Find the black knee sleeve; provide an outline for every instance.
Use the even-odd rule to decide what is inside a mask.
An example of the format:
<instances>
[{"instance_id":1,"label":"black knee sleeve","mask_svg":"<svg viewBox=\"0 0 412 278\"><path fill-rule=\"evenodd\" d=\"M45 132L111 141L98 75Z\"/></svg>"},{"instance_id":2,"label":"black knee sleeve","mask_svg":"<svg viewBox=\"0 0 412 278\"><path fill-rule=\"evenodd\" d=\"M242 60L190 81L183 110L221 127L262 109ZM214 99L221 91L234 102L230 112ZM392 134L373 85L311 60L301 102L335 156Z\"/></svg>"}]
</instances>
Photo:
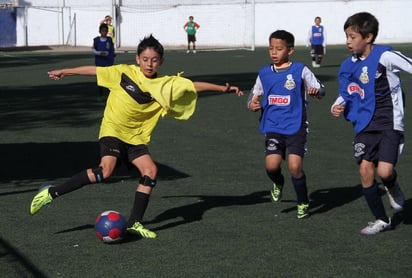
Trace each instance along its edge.
<instances>
[{"instance_id":1,"label":"black knee sleeve","mask_svg":"<svg viewBox=\"0 0 412 278\"><path fill-rule=\"evenodd\" d=\"M104 178L103 175L102 167L100 167L92 169L93 174L94 174L96 179L96 183L98 183L102 182Z\"/></svg>"},{"instance_id":2,"label":"black knee sleeve","mask_svg":"<svg viewBox=\"0 0 412 278\"><path fill-rule=\"evenodd\" d=\"M155 187L155 186L157 182L156 180L152 180L151 178L146 175L145 175L139 179L139 184L141 184L145 186Z\"/></svg>"},{"instance_id":3,"label":"black knee sleeve","mask_svg":"<svg viewBox=\"0 0 412 278\"><path fill-rule=\"evenodd\" d=\"M277 185L284 185L284 176L283 176L280 168L276 171L270 171L266 170L266 172L268 176L272 181L273 182Z\"/></svg>"}]
</instances>

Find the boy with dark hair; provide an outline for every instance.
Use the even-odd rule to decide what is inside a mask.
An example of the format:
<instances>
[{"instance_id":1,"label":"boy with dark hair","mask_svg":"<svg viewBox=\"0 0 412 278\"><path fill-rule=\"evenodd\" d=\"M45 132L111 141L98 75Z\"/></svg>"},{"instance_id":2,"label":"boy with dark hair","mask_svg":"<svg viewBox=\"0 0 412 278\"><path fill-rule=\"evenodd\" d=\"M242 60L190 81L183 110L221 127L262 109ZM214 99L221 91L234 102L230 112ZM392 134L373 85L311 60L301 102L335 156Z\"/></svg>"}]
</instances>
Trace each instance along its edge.
<instances>
[{"instance_id":1,"label":"boy with dark hair","mask_svg":"<svg viewBox=\"0 0 412 278\"><path fill-rule=\"evenodd\" d=\"M190 44L192 44L193 52L194 53L196 53L196 33L200 26L198 23L194 22L194 18L193 16L189 16L189 21L186 22L183 27L187 34L187 53L190 53Z\"/></svg>"},{"instance_id":2,"label":"boy with dark hair","mask_svg":"<svg viewBox=\"0 0 412 278\"><path fill-rule=\"evenodd\" d=\"M107 36L108 32L108 26L105 24L101 24L99 27L100 36L95 37L93 40L93 45L92 50L95 57L95 65L103 67L108 66L112 66L114 63L114 57L115 55L114 50L114 46L113 42L111 38ZM99 91L100 97L108 94L108 89L103 87L99 86Z\"/></svg>"},{"instance_id":3,"label":"boy with dark hair","mask_svg":"<svg viewBox=\"0 0 412 278\"><path fill-rule=\"evenodd\" d=\"M100 165L82 171L64 183L55 187L51 186L44 187L32 200L30 211L32 215L36 213L44 206L48 204L58 197L78 189L88 184L101 182L110 177L118 163L122 161L130 162L140 171L141 175L135 194L135 198L129 219L127 223L127 232L146 238L156 238L156 233L143 227L141 222L149 201L150 194L156 184L157 168L148 149L151 134L161 116L169 116L181 120L185 120L191 117L195 109L198 92L204 91L235 92L238 96L243 94L238 87L227 85L220 85L204 82L194 82L180 76L158 76L157 72L163 61L164 48L151 34L140 42L137 49L136 63L140 66L132 65L118 65L107 67L85 66L51 71L47 73L51 79L58 80L70 75L84 75L97 76L97 85L108 87L110 91L100 129L99 140L101 155Z\"/></svg>"},{"instance_id":4,"label":"boy with dark hair","mask_svg":"<svg viewBox=\"0 0 412 278\"><path fill-rule=\"evenodd\" d=\"M297 198L297 219L309 217L309 202L307 188L306 176L303 170L303 159L306 149L308 126L307 118L306 99L307 94L315 98L322 98L325 93L323 86L311 71L304 64L297 62L291 62L290 57L294 51L294 35L281 29L272 33L269 38L269 55L273 63L265 66L260 71L248 102L248 108L253 111L262 110L262 115L260 122L260 132L265 135L265 163L267 175L273 183L273 187L271 191L271 197L274 202L280 201L284 184L284 177L281 170L281 164L288 151L288 167ZM262 96L262 103L258 100Z\"/></svg>"},{"instance_id":5,"label":"boy with dark hair","mask_svg":"<svg viewBox=\"0 0 412 278\"><path fill-rule=\"evenodd\" d=\"M354 156L359 166L359 170L364 197L375 219L370 224L359 232L364 235L373 235L391 228L391 220L387 215L383 204L375 174L379 176L387 192L391 206L397 211L403 209L405 198L398 184L395 166L402 151L404 143L404 97L399 76L399 71L412 72L412 60L388 46L374 44L379 28L378 20L371 14L366 12L362 12L350 16L346 21L343 28L346 35L346 44L352 56L347 58L341 65L338 76L339 82L339 95L331 108L332 115L338 117L343 113L346 119L352 123L356 134L353 143Z\"/></svg>"},{"instance_id":6,"label":"boy with dark hair","mask_svg":"<svg viewBox=\"0 0 412 278\"><path fill-rule=\"evenodd\" d=\"M108 27L108 31L107 36L111 38L112 38L113 43L115 46L116 48L115 31L114 25L112 25L112 17L110 15L106 15L104 19L100 21L100 24L106 24Z\"/></svg>"}]
</instances>

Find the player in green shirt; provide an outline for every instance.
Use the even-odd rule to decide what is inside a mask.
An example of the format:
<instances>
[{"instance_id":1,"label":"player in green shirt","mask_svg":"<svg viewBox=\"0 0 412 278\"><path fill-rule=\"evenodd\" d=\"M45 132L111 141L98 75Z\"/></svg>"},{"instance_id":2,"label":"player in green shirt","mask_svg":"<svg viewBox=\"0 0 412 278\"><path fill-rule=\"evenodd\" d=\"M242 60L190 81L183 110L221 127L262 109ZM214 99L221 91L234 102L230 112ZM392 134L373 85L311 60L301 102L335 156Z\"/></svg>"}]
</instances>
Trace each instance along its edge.
<instances>
[{"instance_id":1,"label":"player in green shirt","mask_svg":"<svg viewBox=\"0 0 412 278\"><path fill-rule=\"evenodd\" d=\"M194 18L193 16L189 16L189 21L184 24L183 29L186 31L187 35L188 44L187 47L187 53L190 53L190 45L192 42L193 52L194 53L196 53L196 43L195 45L196 39L196 32L199 27L200 29L200 25L198 23L194 22Z\"/></svg>"}]
</instances>

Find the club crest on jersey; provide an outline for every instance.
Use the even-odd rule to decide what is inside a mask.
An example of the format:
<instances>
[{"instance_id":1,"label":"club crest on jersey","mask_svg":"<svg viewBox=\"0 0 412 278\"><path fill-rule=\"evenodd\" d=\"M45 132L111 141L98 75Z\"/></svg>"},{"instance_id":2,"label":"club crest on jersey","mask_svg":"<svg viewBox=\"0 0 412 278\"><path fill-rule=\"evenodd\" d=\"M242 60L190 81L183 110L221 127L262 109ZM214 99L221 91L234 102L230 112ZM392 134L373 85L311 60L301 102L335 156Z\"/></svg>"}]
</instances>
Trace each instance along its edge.
<instances>
[{"instance_id":1,"label":"club crest on jersey","mask_svg":"<svg viewBox=\"0 0 412 278\"><path fill-rule=\"evenodd\" d=\"M357 83L353 82L349 84L347 88L347 93L348 91L349 95L356 94L358 94L362 100L365 96L364 91Z\"/></svg>"},{"instance_id":2,"label":"club crest on jersey","mask_svg":"<svg viewBox=\"0 0 412 278\"><path fill-rule=\"evenodd\" d=\"M360 81L364 84L365 84L369 83L368 70L367 66L363 66L365 67L362 67L362 72L359 78Z\"/></svg>"},{"instance_id":3,"label":"club crest on jersey","mask_svg":"<svg viewBox=\"0 0 412 278\"><path fill-rule=\"evenodd\" d=\"M268 100L269 105L286 106L290 104L290 95L269 95Z\"/></svg>"},{"instance_id":4,"label":"club crest on jersey","mask_svg":"<svg viewBox=\"0 0 412 278\"><path fill-rule=\"evenodd\" d=\"M288 74L286 77L287 79L284 85L285 88L289 90L293 90L296 86L296 84L293 78L293 75L292 74Z\"/></svg>"}]
</instances>

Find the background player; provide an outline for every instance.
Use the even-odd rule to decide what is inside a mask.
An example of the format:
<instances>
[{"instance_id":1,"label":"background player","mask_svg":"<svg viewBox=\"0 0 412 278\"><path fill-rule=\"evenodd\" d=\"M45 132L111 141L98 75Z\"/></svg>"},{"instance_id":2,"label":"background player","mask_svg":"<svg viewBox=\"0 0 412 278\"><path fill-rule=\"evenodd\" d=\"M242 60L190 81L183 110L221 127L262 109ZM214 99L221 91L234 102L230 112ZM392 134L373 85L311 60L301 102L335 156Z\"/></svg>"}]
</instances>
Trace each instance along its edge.
<instances>
[{"instance_id":1,"label":"background player","mask_svg":"<svg viewBox=\"0 0 412 278\"><path fill-rule=\"evenodd\" d=\"M326 52L326 33L325 29L323 25L321 25L321 17L317 16L314 20L315 24L309 29L307 41L307 46L311 45L311 51L312 65L315 69L319 67Z\"/></svg>"},{"instance_id":2,"label":"background player","mask_svg":"<svg viewBox=\"0 0 412 278\"><path fill-rule=\"evenodd\" d=\"M198 23L194 22L194 18L193 16L189 16L189 21L184 24L183 29L186 31L187 35L187 42L188 40L187 49L187 53L190 53L190 44L192 44L193 52L194 53L196 53L196 33L198 28L200 28L200 26Z\"/></svg>"},{"instance_id":3,"label":"background player","mask_svg":"<svg viewBox=\"0 0 412 278\"><path fill-rule=\"evenodd\" d=\"M109 37L107 37L108 30L108 26L105 24L100 24L99 30L100 36L98 36L93 39L93 45L92 50L95 56L95 65L103 67L110 66L114 65L114 55L115 57L113 40ZM100 97L107 97L109 91L106 87L99 86L99 93Z\"/></svg>"}]
</instances>

